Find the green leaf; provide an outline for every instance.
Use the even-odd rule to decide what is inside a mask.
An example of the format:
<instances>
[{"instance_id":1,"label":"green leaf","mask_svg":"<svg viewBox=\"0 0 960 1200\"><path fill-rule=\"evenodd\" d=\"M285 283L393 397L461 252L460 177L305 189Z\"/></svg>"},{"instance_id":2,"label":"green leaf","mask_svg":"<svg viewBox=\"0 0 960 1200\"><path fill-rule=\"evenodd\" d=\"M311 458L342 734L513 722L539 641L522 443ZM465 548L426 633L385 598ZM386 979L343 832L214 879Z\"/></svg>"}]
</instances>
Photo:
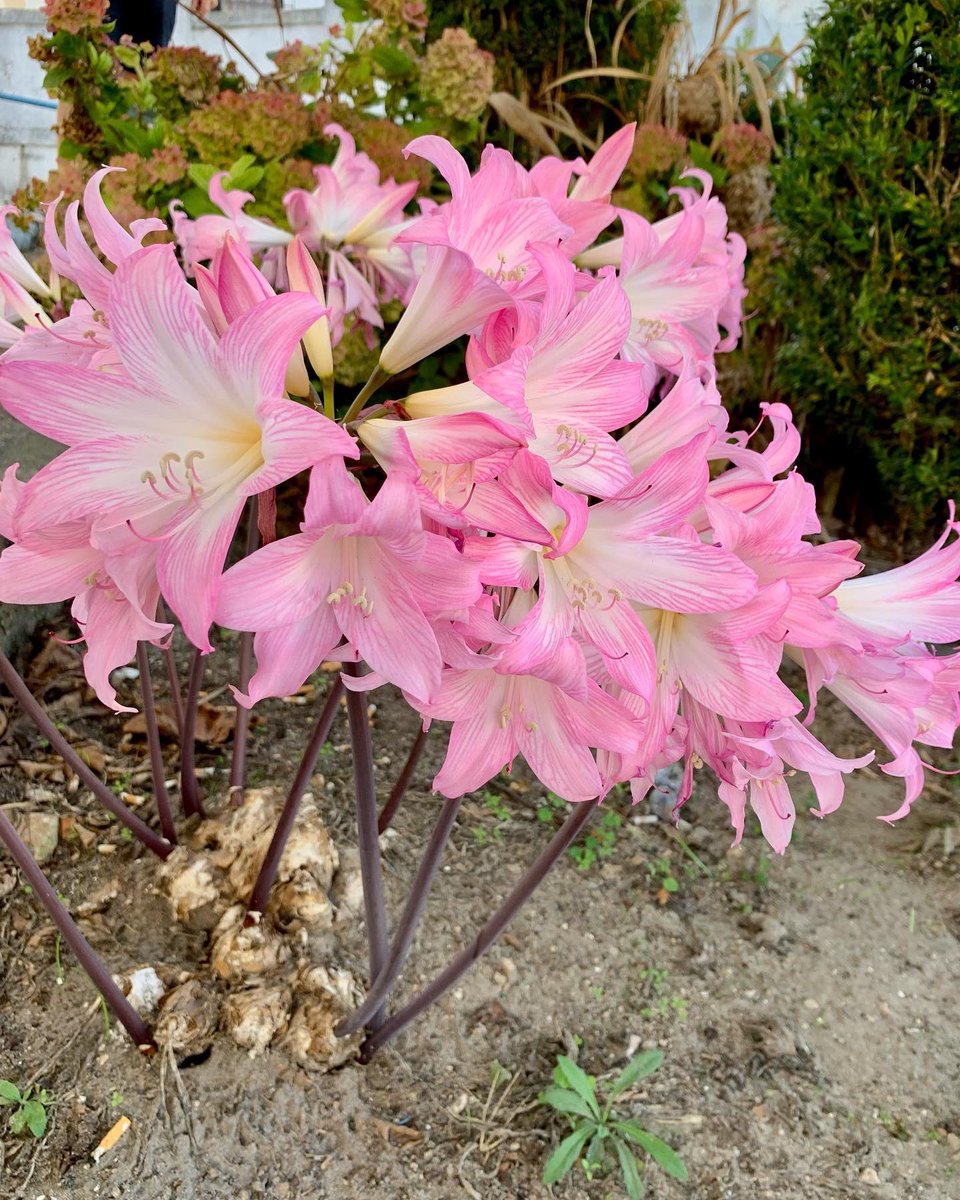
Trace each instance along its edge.
<instances>
[{"instance_id":1,"label":"green leaf","mask_svg":"<svg viewBox=\"0 0 960 1200\"><path fill-rule=\"evenodd\" d=\"M596 1097L594 1080L589 1076L575 1063L569 1057L560 1055L557 1061L557 1066L554 1071L554 1078L561 1087L569 1087L584 1099L598 1122L600 1119L600 1110Z\"/></svg>"},{"instance_id":2,"label":"green leaf","mask_svg":"<svg viewBox=\"0 0 960 1200\"><path fill-rule=\"evenodd\" d=\"M140 52L131 46L127 46L116 44L113 49L117 59L123 66L129 69L134 69L140 64Z\"/></svg>"},{"instance_id":3,"label":"green leaf","mask_svg":"<svg viewBox=\"0 0 960 1200\"><path fill-rule=\"evenodd\" d=\"M666 1143L659 1138L645 1130L634 1121L612 1123L615 1129L643 1148L668 1175L680 1181L687 1180L687 1170L680 1156Z\"/></svg>"},{"instance_id":4,"label":"green leaf","mask_svg":"<svg viewBox=\"0 0 960 1200\"><path fill-rule=\"evenodd\" d=\"M9 1122L10 1131L16 1135L20 1135L26 1126L26 1113L25 1108L21 1107L12 1113Z\"/></svg>"},{"instance_id":5,"label":"green leaf","mask_svg":"<svg viewBox=\"0 0 960 1200\"><path fill-rule=\"evenodd\" d=\"M38 1100L29 1100L23 1106L22 1112L27 1126L35 1138L42 1138L47 1128L47 1113L43 1105Z\"/></svg>"},{"instance_id":6,"label":"green leaf","mask_svg":"<svg viewBox=\"0 0 960 1200\"><path fill-rule=\"evenodd\" d=\"M560 1180L568 1173L575 1163L584 1144L594 1131L595 1126L586 1123L562 1141L550 1157L545 1165L542 1179L544 1184L548 1186Z\"/></svg>"},{"instance_id":7,"label":"green leaf","mask_svg":"<svg viewBox=\"0 0 960 1200\"><path fill-rule=\"evenodd\" d=\"M42 86L46 91L53 92L57 91L63 84L73 78L73 69L69 66L59 66L50 69L45 73Z\"/></svg>"},{"instance_id":8,"label":"green leaf","mask_svg":"<svg viewBox=\"0 0 960 1200\"><path fill-rule=\"evenodd\" d=\"M237 180L251 167L255 164L256 160L255 156L250 154L246 154L241 156L232 163L227 173L227 178L225 183L232 186L236 186Z\"/></svg>"},{"instance_id":9,"label":"green leaf","mask_svg":"<svg viewBox=\"0 0 960 1200\"><path fill-rule=\"evenodd\" d=\"M69 160L85 155L85 147L69 139L62 139L58 146L58 157Z\"/></svg>"},{"instance_id":10,"label":"green leaf","mask_svg":"<svg viewBox=\"0 0 960 1200\"><path fill-rule=\"evenodd\" d=\"M538 1099L541 1104L548 1105L559 1112L575 1114L589 1118L594 1115L590 1107L582 1097L572 1090L563 1087L555 1086L548 1088L539 1095Z\"/></svg>"},{"instance_id":11,"label":"green leaf","mask_svg":"<svg viewBox=\"0 0 960 1200\"><path fill-rule=\"evenodd\" d=\"M398 48L387 45L381 45L374 48L371 56L373 60L381 69L387 78L397 80L408 78L413 72L414 65L410 57Z\"/></svg>"},{"instance_id":12,"label":"green leaf","mask_svg":"<svg viewBox=\"0 0 960 1200\"><path fill-rule=\"evenodd\" d=\"M21 1101L21 1094L18 1088L11 1081L4 1079L0 1079L0 1103L15 1103L19 1104Z\"/></svg>"},{"instance_id":13,"label":"green leaf","mask_svg":"<svg viewBox=\"0 0 960 1200\"><path fill-rule=\"evenodd\" d=\"M199 188L205 192L207 191L210 181L217 170L215 166L203 162L189 164L187 168L187 173L192 182Z\"/></svg>"},{"instance_id":14,"label":"green leaf","mask_svg":"<svg viewBox=\"0 0 960 1200\"><path fill-rule=\"evenodd\" d=\"M656 1071L662 1064L664 1057L663 1052L658 1050L650 1050L636 1056L631 1060L615 1081L610 1092L611 1096L616 1097L640 1080L647 1077Z\"/></svg>"},{"instance_id":15,"label":"green leaf","mask_svg":"<svg viewBox=\"0 0 960 1200\"><path fill-rule=\"evenodd\" d=\"M625 1189L630 1200L641 1200L645 1190L640 1171L635 1157L627 1145L619 1139L615 1139L614 1144L619 1161Z\"/></svg>"}]
</instances>

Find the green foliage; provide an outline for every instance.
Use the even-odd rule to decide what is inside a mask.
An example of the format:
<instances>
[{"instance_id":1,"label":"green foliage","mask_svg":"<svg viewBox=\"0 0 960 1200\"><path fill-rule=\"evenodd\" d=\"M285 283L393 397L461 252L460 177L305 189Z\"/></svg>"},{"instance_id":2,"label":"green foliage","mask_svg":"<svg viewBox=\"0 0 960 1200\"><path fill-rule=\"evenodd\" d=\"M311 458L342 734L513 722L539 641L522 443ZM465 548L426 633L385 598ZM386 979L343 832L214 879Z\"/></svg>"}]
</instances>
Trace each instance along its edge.
<instances>
[{"instance_id":1,"label":"green foliage","mask_svg":"<svg viewBox=\"0 0 960 1200\"><path fill-rule=\"evenodd\" d=\"M9 1106L13 1110L9 1116L8 1125L13 1134L20 1135L27 1131L36 1139L42 1138L47 1129L48 1115L47 1110L54 1101L43 1088L26 1087L22 1093L19 1088L9 1080L0 1079L0 1106Z\"/></svg>"},{"instance_id":2,"label":"green foliage","mask_svg":"<svg viewBox=\"0 0 960 1200\"><path fill-rule=\"evenodd\" d=\"M543 1182L548 1186L563 1179L579 1161L588 1179L606 1172L615 1158L629 1199L636 1200L644 1194L643 1173L646 1155L670 1176L682 1182L687 1179L687 1172L681 1158L668 1144L616 1110L614 1106L617 1099L659 1068L663 1060L662 1051L646 1051L634 1057L601 1095L596 1080L566 1056L559 1055L553 1073L553 1085L545 1089L538 1097L540 1103L563 1115L569 1122L572 1131L554 1150L544 1167Z\"/></svg>"},{"instance_id":3,"label":"green foliage","mask_svg":"<svg viewBox=\"0 0 960 1200\"><path fill-rule=\"evenodd\" d=\"M785 400L811 418L806 427L814 478L847 466L839 497L851 519L861 498L860 517L893 520L900 534L941 520L944 499L960 491L960 414L956 399L960 375L960 332L955 301L960 290L960 205L956 187L960 171L960 6L956 0L832 0L824 17L811 31L811 55L801 71L804 101L792 103L790 150L775 171L775 214L782 228L783 251L775 268L774 304L785 336L777 363L776 382Z\"/></svg>"},{"instance_id":4,"label":"green foliage","mask_svg":"<svg viewBox=\"0 0 960 1200\"><path fill-rule=\"evenodd\" d=\"M611 808L604 808L601 815L590 828L582 840L570 847L568 853L580 870L587 871L598 862L607 859L614 853L618 834L624 823L623 815ZM552 793L547 793L543 803L537 808L537 819L546 824L553 825L561 821L569 814L569 803Z\"/></svg>"},{"instance_id":5,"label":"green foliage","mask_svg":"<svg viewBox=\"0 0 960 1200\"><path fill-rule=\"evenodd\" d=\"M454 40L453 57L462 67L452 112L425 86L433 45L426 41L413 5L396 5L390 0L356 1L344 9L346 24L341 36L310 47L294 41L273 54L274 70L250 84L235 65L195 48L113 44L103 19L104 4L55 5L48 14L48 32L31 40L30 53L45 69L44 87L63 102L58 119L60 165L47 182L36 180L14 200L27 211L61 193L76 199L89 175L105 162L125 170L104 180L104 195L121 223L155 213L166 216L170 201L181 198L190 217L212 211L204 189L215 171L230 170L229 186L254 193L250 212L276 220L283 218L282 196L293 187L313 187L312 165L332 161L337 143L323 132L329 122L341 123L380 167L384 177L425 182L433 175L427 163L403 158L402 148L414 135L434 131L459 144L478 140L478 113L463 107L468 74L481 111L489 93L475 70L492 75L487 56L462 30Z\"/></svg>"},{"instance_id":6,"label":"green foliage","mask_svg":"<svg viewBox=\"0 0 960 1200\"><path fill-rule=\"evenodd\" d=\"M667 30L681 19L683 6L680 0L650 0L632 7L612 0L597 0L586 8L582 0L526 0L521 5L510 0L432 0L427 31L428 39L439 38L445 26L463 26L495 60L495 89L513 94L538 109L546 96L562 105L576 127L591 137L605 126L610 134L623 123L616 113L641 110L649 90L649 77ZM600 74L556 89L548 86L564 75L614 63L645 78L629 79ZM490 140L501 140L517 154L523 146L514 144L510 132L487 128Z\"/></svg>"}]
</instances>

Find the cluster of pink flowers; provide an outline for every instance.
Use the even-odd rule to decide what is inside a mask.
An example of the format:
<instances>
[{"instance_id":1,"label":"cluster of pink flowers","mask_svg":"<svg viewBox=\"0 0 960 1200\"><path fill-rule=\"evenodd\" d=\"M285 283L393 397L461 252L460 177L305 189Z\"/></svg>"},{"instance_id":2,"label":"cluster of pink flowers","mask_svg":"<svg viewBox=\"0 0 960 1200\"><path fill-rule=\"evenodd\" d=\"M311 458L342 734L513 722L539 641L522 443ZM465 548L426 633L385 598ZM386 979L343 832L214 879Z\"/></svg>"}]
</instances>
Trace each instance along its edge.
<instances>
[{"instance_id":1,"label":"cluster of pink flowers","mask_svg":"<svg viewBox=\"0 0 960 1200\"><path fill-rule=\"evenodd\" d=\"M330 334L334 345L342 337L345 317L372 327L383 328L380 305L405 298L416 279L410 253L395 243L395 237L407 222L403 212L417 190L417 183L381 182L379 168L366 154L357 152L354 138L338 124L328 124L324 133L339 140L339 149L332 163L314 167L316 186L312 191L293 189L284 198L289 231L247 215L243 208L255 198L250 193L224 190L224 172L213 177L209 189L210 199L224 214L189 219L176 202L172 207L173 226L189 273L201 263L209 264L215 274L226 240L233 238L240 252L251 258L259 252L262 271L281 291L288 286L284 248L296 241L322 261L326 291L320 295L329 308Z\"/></svg>"},{"instance_id":2,"label":"cluster of pink flowers","mask_svg":"<svg viewBox=\"0 0 960 1200\"><path fill-rule=\"evenodd\" d=\"M521 753L544 785L569 801L591 801L624 782L642 799L662 767L683 763L682 804L699 768L711 767L739 839L749 805L777 852L788 845L795 816L790 777L806 772L823 816L842 801L845 775L874 758L838 758L809 729L819 690L828 689L869 727L890 754L880 769L905 781L903 816L924 785L919 745L951 747L960 716L960 656L930 649L960 639L960 544L953 509L942 538L914 563L858 580L857 543L821 541L813 490L793 468L800 440L787 407L770 403L753 433L731 431L715 382L715 356L737 342L742 311L744 249L703 174L678 190L680 211L656 224L613 208L609 196L632 149L632 126L608 140L589 163L546 159L527 172L507 152L488 147L474 175L451 145L431 135L409 145L447 178L452 199L405 218L411 188L382 183L343 133L337 162L318 171L318 189L288 198L294 237L245 217L237 194L222 194L223 218L175 219L185 265L170 245L142 247L153 221L123 230L104 208L96 176L84 195L84 212L106 266L81 236L76 204L68 209L61 241L55 205L47 215L46 243L53 267L85 294L61 321L29 320L0 360L0 403L20 420L68 447L26 484L10 468L0 491L0 531L14 543L0 558L0 599L22 603L70 598L87 643L87 675L105 703L117 705L108 673L133 655L137 640L160 642L172 628L157 605L161 596L194 645L208 652L210 624L254 632L257 668L240 703L292 693L329 657L366 661L371 672L344 680L353 689L394 683L426 721L452 722L446 758L433 785L448 797L479 788ZM329 372L330 331L348 310L372 322L385 295L404 298L405 312L384 346L374 378L340 425L294 397L309 392L304 350L321 379ZM300 533L271 543L223 571L245 502L308 468L311 480ZM465 382L376 405L375 386L468 333ZM36 285L0 246L4 296ZM806 672L809 712L779 674L785 659ZM624 237L594 246L618 217ZM371 455L382 471L378 488L363 464Z\"/></svg>"}]
</instances>

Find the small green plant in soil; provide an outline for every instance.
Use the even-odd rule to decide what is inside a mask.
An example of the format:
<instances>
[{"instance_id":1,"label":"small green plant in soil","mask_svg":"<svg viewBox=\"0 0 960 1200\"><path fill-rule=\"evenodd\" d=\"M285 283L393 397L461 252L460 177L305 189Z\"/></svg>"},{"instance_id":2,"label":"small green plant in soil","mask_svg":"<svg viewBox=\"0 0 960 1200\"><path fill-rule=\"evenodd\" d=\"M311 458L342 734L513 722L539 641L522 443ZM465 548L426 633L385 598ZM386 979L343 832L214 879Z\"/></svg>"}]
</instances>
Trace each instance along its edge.
<instances>
[{"instance_id":1,"label":"small green plant in soil","mask_svg":"<svg viewBox=\"0 0 960 1200\"><path fill-rule=\"evenodd\" d=\"M647 1157L651 1159L670 1176L680 1181L687 1180L687 1171L682 1159L669 1145L615 1108L616 1100L641 1080L653 1074L664 1060L662 1051L646 1051L634 1057L608 1088L599 1094L596 1080L566 1056L559 1055L553 1073L554 1084L539 1095L540 1103L562 1114L569 1120L572 1130L551 1155L544 1168L543 1181L546 1186L559 1182L580 1162L588 1180L606 1173L615 1162L619 1167L624 1187L631 1200L644 1196L643 1174Z\"/></svg>"},{"instance_id":2,"label":"small green plant in soil","mask_svg":"<svg viewBox=\"0 0 960 1200\"><path fill-rule=\"evenodd\" d=\"M10 1080L0 1078L0 1105L12 1107L8 1122L11 1132L16 1135L21 1135L26 1132L38 1139L43 1137L47 1127L48 1111L54 1100L44 1089L28 1086L22 1091Z\"/></svg>"},{"instance_id":3,"label":"small green plant in soil","mask_svg":"<svg viewBox=\"0 0 960 1200\"><path fill-rule=\"evenodd\" d=\"M581 870L587 871L598 862L610 857L615 849L618 833L624 822L623 816L612 809L606 809L583 839L568 850L569 855ZM537 811L537 819L546 824L552 824L565 815L570 807L566 802L552 793L548 793Z\"/></svg>"}]
</instances>

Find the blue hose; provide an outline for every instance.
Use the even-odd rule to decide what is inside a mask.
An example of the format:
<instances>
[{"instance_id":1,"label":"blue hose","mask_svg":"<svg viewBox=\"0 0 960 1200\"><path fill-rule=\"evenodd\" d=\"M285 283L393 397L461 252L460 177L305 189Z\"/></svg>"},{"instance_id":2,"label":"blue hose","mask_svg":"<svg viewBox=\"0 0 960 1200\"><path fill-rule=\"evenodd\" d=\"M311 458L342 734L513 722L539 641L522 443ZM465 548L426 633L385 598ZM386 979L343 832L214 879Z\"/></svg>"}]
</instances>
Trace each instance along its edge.
<instances>
[{"instance_id":1,"label":"blue hose","mask_svg":"<svg viewBox=\"0 0 960 1200\"><path fill-rule=\"evenodd\" d=\"M17 94L0 91L0 100L4 100L52 110L56 110L57 106L57 102L46 99L39 99L22 96Z\"/></svg>"}]
</instances>

